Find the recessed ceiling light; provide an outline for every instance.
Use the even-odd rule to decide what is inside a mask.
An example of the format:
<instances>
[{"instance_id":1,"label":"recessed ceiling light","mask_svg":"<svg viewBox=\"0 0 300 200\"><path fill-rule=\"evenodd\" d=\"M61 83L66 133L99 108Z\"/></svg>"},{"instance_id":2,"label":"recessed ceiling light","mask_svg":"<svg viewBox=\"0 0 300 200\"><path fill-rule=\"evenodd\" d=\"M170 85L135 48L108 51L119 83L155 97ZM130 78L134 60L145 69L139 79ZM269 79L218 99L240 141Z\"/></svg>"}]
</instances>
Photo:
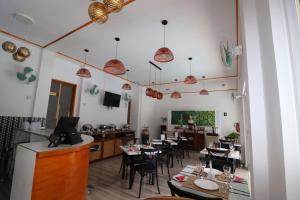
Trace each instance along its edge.
<instances>
[{"instance_id":1,"label":"recessed ceiling light","mask_svg":"<svg viewBox=\"0 0 300 200\"><path fill-rule=\"evenodd\" d=\"M14 13L13 16L14 19L19 22L25 25L31 25L35 23L34 19L31 17L25 14L21 13Z\"/></svg>"}]
</instances>

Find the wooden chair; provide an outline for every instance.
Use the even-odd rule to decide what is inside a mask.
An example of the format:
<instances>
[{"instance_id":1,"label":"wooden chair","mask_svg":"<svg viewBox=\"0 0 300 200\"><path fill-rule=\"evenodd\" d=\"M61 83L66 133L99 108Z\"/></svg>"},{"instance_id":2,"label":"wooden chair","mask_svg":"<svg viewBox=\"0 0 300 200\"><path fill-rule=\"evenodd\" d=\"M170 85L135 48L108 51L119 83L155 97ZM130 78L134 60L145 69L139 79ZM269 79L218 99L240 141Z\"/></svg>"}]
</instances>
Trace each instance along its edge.
<instances>
[{"instance_id":1,"label":"wooden chair","mask_svg":"<svg viewBox=\"0 0 300 200\"><path fill-rule=\"evenodd\" d=\"M179 188L173 185L171 181L169 181L167 182L171 192L172 196L176 196L176 195L180 197L184 197L197 200L222 200L222 198L211 198L202 196L192 193L182 190Z\"/></svg>"}]
</instances>

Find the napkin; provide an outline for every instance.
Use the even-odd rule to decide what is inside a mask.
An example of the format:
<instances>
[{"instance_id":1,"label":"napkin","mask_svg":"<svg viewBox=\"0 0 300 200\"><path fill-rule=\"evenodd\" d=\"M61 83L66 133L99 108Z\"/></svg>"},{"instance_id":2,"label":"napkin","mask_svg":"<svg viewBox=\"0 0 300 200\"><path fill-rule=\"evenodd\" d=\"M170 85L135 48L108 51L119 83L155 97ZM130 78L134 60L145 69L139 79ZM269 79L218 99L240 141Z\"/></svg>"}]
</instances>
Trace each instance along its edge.
<instances>
[{"instance_id":1,"label":"napkin","mask_svg":"<svg viewBox=\"0 0 300 200\"><path fill-rule=\"evenodd\" d=\"M232 181L239 183L243 182L244 181L243 178L242 178L238 176L234 176L234 180Z\"/></svg>"},{"instance_id":2,"label":"napkin","mask_svg":"<svg viewBox=\"0 0 300 200\"><path fill-rule=\"evenodd\" d=\"M185 176L183 175L179 175L175 176L175 179L180 182L183 182L185 180Z\"/></svg>"}]
</instances>

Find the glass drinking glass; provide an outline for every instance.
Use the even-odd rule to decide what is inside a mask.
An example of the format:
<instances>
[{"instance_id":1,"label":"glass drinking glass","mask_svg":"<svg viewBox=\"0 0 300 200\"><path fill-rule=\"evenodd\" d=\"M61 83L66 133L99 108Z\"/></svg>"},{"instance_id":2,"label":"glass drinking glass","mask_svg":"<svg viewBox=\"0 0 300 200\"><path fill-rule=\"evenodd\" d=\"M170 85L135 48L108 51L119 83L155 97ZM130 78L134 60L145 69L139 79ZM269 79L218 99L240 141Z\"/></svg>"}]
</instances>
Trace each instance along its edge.
<instances>
[{"instance_id":1,"label":"glass drinking glass","mask_svg":"<svg viewBox=\"0 0 300 200\"><path fill-rule=\"evenodd\" d=\"M225 177L228 181L229 183L230 179L231 169L231 166L227 165L224 165L223 168L223 170Z\"/></svg>"}]
</instances>

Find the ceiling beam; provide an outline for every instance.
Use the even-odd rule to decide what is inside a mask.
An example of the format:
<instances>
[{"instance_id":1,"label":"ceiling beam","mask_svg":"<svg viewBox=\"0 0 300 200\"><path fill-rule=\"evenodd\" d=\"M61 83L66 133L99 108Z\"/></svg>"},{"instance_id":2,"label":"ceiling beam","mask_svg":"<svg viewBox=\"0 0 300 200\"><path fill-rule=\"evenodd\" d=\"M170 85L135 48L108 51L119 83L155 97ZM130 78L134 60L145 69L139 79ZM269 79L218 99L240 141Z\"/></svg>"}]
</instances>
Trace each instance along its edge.
<instances>
[{"instance_id":1,"label":"ceiling beam","mask_svg":"<svg viewBox=\"0 0 300 200\"><path fill-rule=\"evenodd\" d=\"M218 92L231 91L235 91L239 89L235 88L233 89L226 89L212 90L208 90L209 93L214 92ZM186 91L188 92L179 92L182 94L192 94L199 93L199 91L194 91L190 92ZM164 93L165 95L169 95L173 93Z\"/></svg>"},{"instance_id":2,"label":"ceiling beam","mask_svg":"<svg viewBox=\"0 0 300 200\"><path fill-rule=\"evenodd\" d=\"M1 29L0 28L0 33L4 34L15 39L20 40L24 42L28 43L34 46L36 46L40 48L42 48L42 45L38 44L35 42L33 42L18 36L8 32Z\"/></svg>"},{"instance_id":3,"label":"ceiling beam","mask_svg":"<svg viewBox=\"0 0 300 200\"><path fill-rule=\"evenodd\" d=\"M91 20L78 27L71 31L61 36L53 41L50 42L42 47L42 48L46 48L65 38L76 32L77 32L87 27L97 21L96 18L95 20ZM135 1L136 0L126 0L128 1L124 2L124 7ZM111 9L113 10L109 10L108 13L109 14L113 12L114 12L115 9Z\"/></svg>"},{"instance_id":4,"label":"ceiling beam","mask_svg":"<svg viewBox=\"0 0 300 200\"><path fill-rule=\"evenodd\" d=\"M224 79L235 78L239 77L237 75L234 75L230 76L225 76L215 77L203 78L197 79L198 81L209 80L213 80ZM166 85L173 84L184 83L184 80L180 81L176 81L178 82L172 81L174 82L168 82L157 84L148 85L144 85L142 86L149 87L155 85Z\"/></svg>"}]
</instances>

